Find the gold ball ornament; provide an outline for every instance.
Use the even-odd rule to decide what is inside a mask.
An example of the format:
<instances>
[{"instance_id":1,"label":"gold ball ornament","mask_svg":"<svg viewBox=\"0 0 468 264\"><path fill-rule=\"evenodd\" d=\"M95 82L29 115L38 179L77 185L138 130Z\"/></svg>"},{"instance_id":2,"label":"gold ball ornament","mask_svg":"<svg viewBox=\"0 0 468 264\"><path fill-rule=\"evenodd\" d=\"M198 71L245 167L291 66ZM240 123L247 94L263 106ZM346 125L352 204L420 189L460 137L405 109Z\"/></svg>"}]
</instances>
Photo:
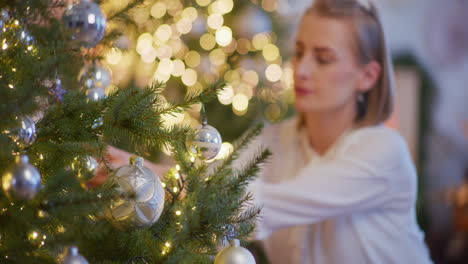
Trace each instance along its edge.
<instances>
[{"instance_id":1,"label":"gold ball ornament","mask_svg":"<svg viewBox=\"0 0 468 264\"><path fill-rule=\"evenodd\" d=\"M256 264L255 259L251 253L246 249L240 246L240 242L237 238L230 241L230 245L222 250L218 253L215 259L214 264Z\"/></svg>"},{"instance_id":2,"label":"gold ball ornament","mask_svg":"<svg viewBox=\"0 0 468 264\"><path fill-rule=\"evenodd\" d=\"M130 158L130 165L119 167L107 180L117 184L119 192L130 198L123 198L117 199L111 202L109 215L111 219L118 221L129 221L135 225L141 227L149 227L155 223L159 218L164 208L165 195L165 191L158 176L149 169L143 166L143 158L134 156Z\"/></svg>"}]
</instances>

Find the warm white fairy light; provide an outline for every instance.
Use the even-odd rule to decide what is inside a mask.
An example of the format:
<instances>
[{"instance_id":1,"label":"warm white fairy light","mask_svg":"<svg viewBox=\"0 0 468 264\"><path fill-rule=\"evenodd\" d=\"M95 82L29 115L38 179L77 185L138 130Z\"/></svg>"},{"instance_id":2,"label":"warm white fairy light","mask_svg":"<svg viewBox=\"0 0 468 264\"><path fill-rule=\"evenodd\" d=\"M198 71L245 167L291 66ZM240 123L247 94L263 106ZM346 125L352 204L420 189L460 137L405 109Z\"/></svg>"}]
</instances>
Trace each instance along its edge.
<instances>
[{"instance_id":1,"label":"warm white fairy light","mask_svg":"<svg viewBox=\"0 0 468 264\"><path fill-rule=\"evenodd\" d=\"M179 171L181 170L181 166L178 164L176 164L175 168L178 172Z\"/></svg>"},{"instance_id":2,"label":"warm white fairy light","mask_svg":"<svg viewBox=\"0 0 468 264\"><path fill-rule=\"evenodd\" d=\"M174 213L178 216L182 215L181 214L181 211L179 210Z\"/></svg>"},{"instance_id":3,"label":"warm white fairy light","mask_svg":"<svg viewBox=\"0 0 468 264\"><path fill-rule=\"evenodd\" d=\"M176 193L179 191L178 187L173 187L173 192Z\"/></svg>"},{"instance_id":4,"label":"warm white fairy light","mask_svg":"<svg viewBox=\"0 0 468 264\"><path fill-rule=\"evenodd\" d=\"M30 234L30 238L32 239L36 239L38 237L38 233L35 231L34 231Z\"/></svg>"}]
</instances>

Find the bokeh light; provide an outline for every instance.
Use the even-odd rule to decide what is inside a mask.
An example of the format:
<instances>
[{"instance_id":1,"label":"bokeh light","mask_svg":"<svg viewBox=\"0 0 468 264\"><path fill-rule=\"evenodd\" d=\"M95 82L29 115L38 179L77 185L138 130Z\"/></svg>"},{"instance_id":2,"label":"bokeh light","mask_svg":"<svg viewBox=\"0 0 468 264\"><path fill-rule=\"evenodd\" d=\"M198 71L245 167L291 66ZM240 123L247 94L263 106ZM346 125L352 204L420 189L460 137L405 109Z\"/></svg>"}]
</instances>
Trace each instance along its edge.
<instances>
[{"instance_id":1,"label":"bokeh light","mask_svg":"<svg viewBox=\"0 0 468 264\"><path fill-rule=\"evenodd\" d=\"M186 86L190 86L194 85L197 81L197 79L198 75L196 71L192 69L186 69L182 76L182 81Z\"/></svg>"},{"instance_id":2,"label":"bokeh light","mask_svg":"<svg viewBox=\"0 0 468 264\"><path fill-rule=\"evenodd\" d=\"M196 0L196 3L201 6L203 7L209 5L211 2L211 0Z\"/></svg>"},{"instance_id":3,"label":"bokeh light","mask_svg":"<svg viewBox=\"0 0 468 264\"><path fill-rule=\"evenodd\" d=\"M162 18L166 13L166 4L162 2L157 2L151 7L151 11L150 12L152 17L156 18L157 19Z\"/></svg>"},{"instance_id":4,"label":"bokeh light","mask_svg":"<svg viewBox=\"0 0 468 264\"><path fill-rule=\"evenodd\" d=\"M280 80L282 75L282 70L280 66L276 64L272 64L268 66L265 71L265 75L268 81L272 82L276 82Z\"/></svg>"},{"instance_id":5,"label":"bokeh light","mask_svg":"<svg viewBox=\"0 0 468 264\"><path fill-rule=\"evenodd\" d=\"M186 54L185 59L185 61L186 65L193 68L197 67L200 63L201 58L199 53L195 51L190 51Z\"/></svg>"},{"instance_id":6,"label":"bokeh light","mask_svg":"<svg viewBox=\"0 0 468 264\"><path fill-rule=\"evenodd\" d=\"M203 35L202 36L200 39L200 46L205 50L211 50L215 47L216 43L216 39L215 38L212 34L207 33Z\"/></svg>"},{"instance_id":7,"label":"bokeh light","mask_svg":"<svg viewBox=\"0 0 468 264\"><path fill-rule=\"evenodd\" d=\"M232 40L232 31L229 27L223 26L216 31L216 42L221 46L226 46L230 44Z\"/></svg>"},{"instance_id":8,"label":"bokeh light","mask_svg":"<svg viewBox=\"0 0 468 264\"><path fill-rule=\"evenodd\" d=\"M228 105L232 103L234 95L234 91L232 86L231 85L227 85L224 89L219 92L217 96L220 103L226 105Z\"/></svg>"},{"instance_id":9,"label":"bokeh light","mask_svg":"<svg viewBox=\"0 0 468 264\"><path fill-rule=\"evenodd\" d=\"M249 102L249 101L248 97L244 94L243 93L239 93L234 96L232 100L232 104L234 109L240 112L247 110Z\"/></svg>"},{"instance_id":10,"label":"bokeh light","mask_svg":"<svg viewBox=\"0 0 468 264\"><path fill-rule=\"evenodd\" d=\"M254 36L252 40L253 47L257 50L262 50L269 42L269 38L267 34L265 33L259 33Z\"/></svg>"},{"instance_id":11,"label":"bokeh light","mask_svg":"<svg viewBox=\"0 0 468 264\"><path fill-rule=\"evenodd\" d=\"M226 59L226 58L225 54L223 50L218 48L219 49L214 49L214 50L210 52L209 57L210 62L214 65L219 66L224 64Z\"/></svg>"},{"instance_id":12,"label":"bokeh light","mask_svg":"<svg viewBox=\"0 0 468 264\"><path fill-rule=\"evenodd\" d=\"M263 48L263 49L262 53L264 58L268 61L272 61L276 60L279 56L280 54L279 50L277 46L273 44L266 44Z\"/></svg>"},{"instance_id":13,"label":"bokeh light","mask_svg":"<svg viewBox=\"0 0 468 264\"><path fill-rule=\"evenodd\" d=\"M173 61L173 68L172 75L176 77L179 77L183 75L185 71L185 65L183 61L179 59L177 59Z\"/></svg>"},{"instance_id":14,"label":"bokeh light","mask_svg":"<svg viewBox=\"0 0 468 264\"><path fill-rule=\"evenodd\" d=\"M116 48L111 48L106 55L106 60L109 64L114 65L118 65L122 58L122 53L120 49Z\"/></svg>"},{"instance_id":15,"label":"bokeh light","mask_svg":"<svg viewBox=\"0 0 468 264\"><path fill-rule=\"evenodd\" d=\"M159 40L166 41L170 38L172 34L172 30L171 26L167 25L168 24L164 24L160 26L159 26L157 30L155 32L155 38L156 36Z\"/></svg>"},{"instance_id":16,"label":"bokeh light","mask_svg":"<svg viewBox=\"0 0 468 264\"><path fill-rule=\"evenodd\" d=\"M219 28L223 25L224 21L223 17L221 14L215 13L209 16L207 20L207 24L210 28L214 29L218 29Z\"/></svg>"}]
</instances>

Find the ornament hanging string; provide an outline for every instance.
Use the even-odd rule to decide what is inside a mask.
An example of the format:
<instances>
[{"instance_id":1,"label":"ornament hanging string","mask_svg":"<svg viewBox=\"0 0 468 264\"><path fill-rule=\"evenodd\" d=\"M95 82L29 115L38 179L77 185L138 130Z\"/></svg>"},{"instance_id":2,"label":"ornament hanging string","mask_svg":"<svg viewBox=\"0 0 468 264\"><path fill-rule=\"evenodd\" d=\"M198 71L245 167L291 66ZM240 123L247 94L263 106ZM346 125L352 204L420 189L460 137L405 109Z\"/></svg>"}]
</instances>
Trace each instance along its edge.
<instances>
[{"instance_id":1,"label":"ornament hanging string","mask_svg":"<svg viewBox=\"0 0 468 264\"><path fill-rule=\"evenodd\" d=\"M201 121L202 125L206 125L208 124L208 120L205 107L204 103L201 103L201 115L200 113Z\"/></svg>"}]
</instances>

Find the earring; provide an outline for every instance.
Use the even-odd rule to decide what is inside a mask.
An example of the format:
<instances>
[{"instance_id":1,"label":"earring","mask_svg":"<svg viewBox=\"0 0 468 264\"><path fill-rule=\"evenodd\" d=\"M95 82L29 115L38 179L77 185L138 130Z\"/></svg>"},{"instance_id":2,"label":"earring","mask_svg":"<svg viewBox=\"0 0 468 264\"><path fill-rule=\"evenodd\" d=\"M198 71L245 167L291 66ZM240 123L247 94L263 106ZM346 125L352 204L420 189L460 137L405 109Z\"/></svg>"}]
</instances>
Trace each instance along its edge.
<instances>
[{"instance_id":1,"label":"earring","mask_svg":"<svg viewBox=\"0 0 468 264\"><path fill-rule=\"evenodd\" d=\"M364 99L364 94L362 93L358 93L357 97L357 101L359 105L360 104L364 103L365 97Z\"/></svg>"},{"instance_id":2,"label":"earring","mask_svg":"<svg viewBox=\"0 0 468 264\"><path fill-rule=\"evenodd\" d=\"M365 93L358 93L357 96L357 107L358 115L357 119L359 120L363 118L366 114L367 111L366 98L364 94Z\"/></svg>"}]
</instances>

